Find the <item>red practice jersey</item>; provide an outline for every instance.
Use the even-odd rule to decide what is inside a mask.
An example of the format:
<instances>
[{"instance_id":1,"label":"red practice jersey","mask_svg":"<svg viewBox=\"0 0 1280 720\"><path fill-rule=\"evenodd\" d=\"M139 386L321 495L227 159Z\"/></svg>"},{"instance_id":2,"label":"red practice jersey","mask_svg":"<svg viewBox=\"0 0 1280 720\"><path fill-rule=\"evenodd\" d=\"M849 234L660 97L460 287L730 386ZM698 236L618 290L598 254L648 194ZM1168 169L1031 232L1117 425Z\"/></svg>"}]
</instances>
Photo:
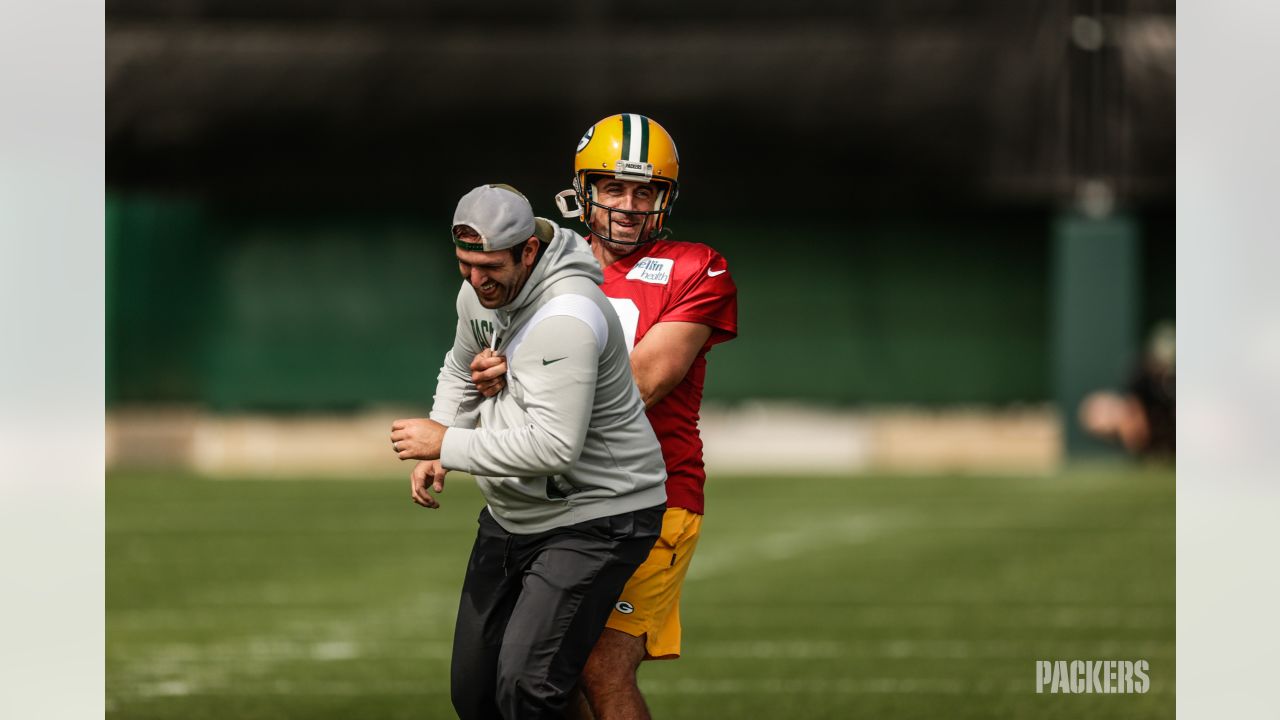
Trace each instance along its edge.
<instances>
[{"instance_id":1,"label":"red practice jersey","mask_svg":"<svg viewBox=\"0 0 1280 720\"><path fill-rule=\"evenodd\" d=\"M667 469L667 507L681 507L702 515L704 511L703 489L705 477L698 423L704 384L707 353L713 345L732 339L737 333L737 291L724 258L709 246L695 243L663 240L645 245L604 269L603 293L611 300L625 332L629 352L655 323L686 322L703 324L713 329L708 340L699 351L685 377L664 398L646 412L660 442Z\"/></svg>"}]
</instances>

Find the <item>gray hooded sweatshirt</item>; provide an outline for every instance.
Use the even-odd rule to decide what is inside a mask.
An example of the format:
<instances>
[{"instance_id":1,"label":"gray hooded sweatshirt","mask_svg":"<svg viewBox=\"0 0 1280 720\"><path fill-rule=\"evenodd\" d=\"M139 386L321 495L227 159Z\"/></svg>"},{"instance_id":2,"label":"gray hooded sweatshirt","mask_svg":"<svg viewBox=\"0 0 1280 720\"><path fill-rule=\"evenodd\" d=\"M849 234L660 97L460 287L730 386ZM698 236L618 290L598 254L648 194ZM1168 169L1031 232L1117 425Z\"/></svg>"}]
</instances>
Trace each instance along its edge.
<instances>
[{"instance_id":1,"label":"gray hooded sweatshirt","mask_svg":"<svg viewBox=\"0 0 1280 720\"><path fill-rule=\"evenodd\" d=\"M556 226L554 238L514 301L496 310L484 309L469 282L464 281L457 297L458 324L453 348L444 356L430 418L447 426L440 457L443 467L474 474L493 516L502 527L513 534L531 534L600 517L651 507L665 502L665 463L631 373L624 334L613 308L598 286L603 276L584 239L572 231ZM498 353L507 357L506 387L495 397L485 399L471 382L469 366L475 355L492 344L496 332Z\"/></svg>"}]
</instances>

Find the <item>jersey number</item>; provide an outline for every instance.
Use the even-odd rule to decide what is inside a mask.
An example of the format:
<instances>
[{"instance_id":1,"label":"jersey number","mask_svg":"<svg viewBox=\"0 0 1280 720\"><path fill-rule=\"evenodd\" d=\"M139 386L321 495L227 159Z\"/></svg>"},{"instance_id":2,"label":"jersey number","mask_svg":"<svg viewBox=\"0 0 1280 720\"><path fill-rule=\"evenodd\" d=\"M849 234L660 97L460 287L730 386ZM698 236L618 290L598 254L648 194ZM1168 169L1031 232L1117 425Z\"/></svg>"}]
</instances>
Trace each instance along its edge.
<instances>
[{"instance_id":1,"label":"jersey number","mask_svg":"<svg viewBox=\"0 0 1280 720\"><path fill-rule=\"evenodd\" d=\"M629 355L634 348L636 333L640 316L638 308L630 298L615 298L609 297L609 301L613 306L623 329L627 348Z\"/></svg>"}]
</instances>

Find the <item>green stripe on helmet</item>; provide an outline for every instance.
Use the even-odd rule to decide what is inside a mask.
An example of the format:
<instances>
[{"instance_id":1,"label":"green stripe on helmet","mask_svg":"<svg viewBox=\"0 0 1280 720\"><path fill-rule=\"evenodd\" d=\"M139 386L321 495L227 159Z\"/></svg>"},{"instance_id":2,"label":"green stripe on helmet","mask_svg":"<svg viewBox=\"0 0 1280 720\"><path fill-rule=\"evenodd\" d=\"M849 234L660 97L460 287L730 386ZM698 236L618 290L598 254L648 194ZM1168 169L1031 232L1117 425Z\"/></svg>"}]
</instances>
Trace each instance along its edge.
<instances>
[{"instance_id":1,"label":"green stripe on helmet","mask_svg":"<svg viewBox=\"0 0 1280 720\"><path fill-rule=\"evenodd\" d=\"M628 160L629 151L631 142L631 135L632 131L631 124L631 115L628 113L621 114L623 130L620 156L625 160Z\"/></svg>"},{"instance_id":2,"label":"green stripe on helmet","mask_svg":"<svg viewBox=\"0 0 1280 720\"><path fill-rule=\"evenodd\" d=\"M641 115L637 115L641 126L641 134L640 157L637 159L641 162L648 162L649 149L650 123L648 118Z\"/></svg>"}]
</instances>

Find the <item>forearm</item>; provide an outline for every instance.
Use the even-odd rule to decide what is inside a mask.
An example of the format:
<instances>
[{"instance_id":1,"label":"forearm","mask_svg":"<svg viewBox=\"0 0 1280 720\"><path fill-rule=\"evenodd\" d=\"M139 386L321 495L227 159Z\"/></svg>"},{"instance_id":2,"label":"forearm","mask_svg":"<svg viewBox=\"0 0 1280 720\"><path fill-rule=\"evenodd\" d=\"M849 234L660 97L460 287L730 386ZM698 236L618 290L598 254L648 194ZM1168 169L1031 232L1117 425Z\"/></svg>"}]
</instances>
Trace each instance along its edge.
<instances>
[{"instance_id":1,"label":"forearm","mask_svg":"<svg viewBox=\"0 0 1280 720\"><path fill-rule=\"evenodd\" d=\"M675 322L662 322L654 325L634 348L631 355L631 367L638 389L647 409L661 401L684 379L699 352L710 336L710 327L697 323Z\"/></svg>"},{"instance_id":2,"label":"forearm","mask_svg":"<svg viewBox=\"0 0 1280 720\"><path fill-rule=\"evenodd\" d=\"M594 402L598 365L598 350L590 329L580 321L569 317L553 317L543 321L526 339L515 357L511 359L513 377L520 385L524 418L517 427L452 428L445 435L440 456L445 466L482 475L524 477L565 473L577 460L584 444Z\"/></svg>"},{"instance_id":3,"label":"forearm","mask_svg":"<svg viewBox=\"0 0 1280 720\"><path fill-rule=\"evenodd\" d=\"M678 368L658 367L654 365L638 365L634 357L631 362L632 374L635 379L638 390L646 409L653 407L670 393L679 383L687 372L687 368L682 369Z\"/></svg>"},{"instance_id":4,"label":"forearm","mask_svg":"<svg viewBox=\"0 0 1280 720\"><path fill-rule=\"evenodd\" d=\"M451 426L473 427L475 423L474 412L483 397L470 380L469 363L474 354L473 349L468 343L463 324L459 323L453 347L446 353L437 378L437 383L430 418L444 425Z\"/></svg>"},{"instance_id":5,"label":"forearm","mask_svg":"<svg viewBox=\"0 0 1280 720\"><path fill-rule=\"evenodd\" d=\"M451 428L445 433L439 458L446 467L484 476L532 477L567 473L580 454L582 445L562 436L557 435L535 425L504 430Z\"/></svg>"},{"instance_id":6,"label":"forearm","mask_svg":"<svg viewBox=\"0 0 1280 720\"><path fill-rule=\"evenodd\" d=\"M480 394L469 381L469 376L462 377L451 367L450 354L446 354L446 360L439 372L431 411L429 417L437 422L451 427L460 424L467 427L475 423L473 418L470 422L459 423L459 419L464 419L479 401Z\"/></svg>"}]
</instances>

